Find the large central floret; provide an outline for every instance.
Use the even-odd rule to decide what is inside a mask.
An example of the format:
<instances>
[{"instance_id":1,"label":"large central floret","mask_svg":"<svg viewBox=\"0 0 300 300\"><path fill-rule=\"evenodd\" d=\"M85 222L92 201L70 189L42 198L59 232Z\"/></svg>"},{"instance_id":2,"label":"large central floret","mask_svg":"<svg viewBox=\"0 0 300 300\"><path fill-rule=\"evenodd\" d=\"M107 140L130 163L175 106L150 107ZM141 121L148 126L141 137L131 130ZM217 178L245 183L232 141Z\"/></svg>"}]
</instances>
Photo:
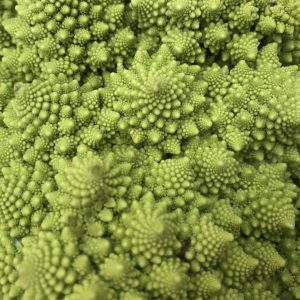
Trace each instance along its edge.
<instances>
[{"instance_id":1,"label":"large central floret","mask_svg":"<svg viewBox=\"0 0 300 300\"><path fill-rule=\"evenodd\" d=\"M145 52L141 51L136 54L135 62L129 70L120 69L118 73L113 73L108 80L107 85L102 91L106 104L111 106L121 114L121 121L122 125L130 128L130 135L135 143L146 142L151 144L155 144L169 137L173 136L179 139L185 138L198 134L198 129L193 120L192 116L195 111L204 101L198 78L200 69L198 66L189 66L185 64L181 64L174 59L168 49L163 46L156 54L151 57Z\"/></svg>"}]
</instances>

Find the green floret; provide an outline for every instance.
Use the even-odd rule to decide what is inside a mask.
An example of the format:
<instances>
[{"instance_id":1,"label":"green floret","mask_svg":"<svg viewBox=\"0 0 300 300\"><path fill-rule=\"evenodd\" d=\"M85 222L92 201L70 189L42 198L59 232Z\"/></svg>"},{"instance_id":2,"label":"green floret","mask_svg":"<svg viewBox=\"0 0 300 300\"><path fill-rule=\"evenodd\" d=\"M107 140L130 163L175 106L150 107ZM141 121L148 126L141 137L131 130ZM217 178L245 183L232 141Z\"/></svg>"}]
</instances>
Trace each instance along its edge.
<instances>
[{"instance_id":1,"label":"green floret","mask_svg":"<svg viewBox=\"0 0 300 300\"><path fill-rule=\"evenodd\" d=\"M203 39L204 45L207 49L208 48L211 53L216 54L222 49L224 48L226 43L229 41L230 37L230 32L228 28L228 24L226 23L221 22L217 23L212 23L211 21L208 26L204 28L204 37Z\"/></svg>"},{"instance_id":2,"label":"green floret","mask_svg":"<svg viewBox=\"0 0 300 300\"><path fill-rule=\"evenodd\" d=\"M202 217L197 223L192 225L192 233L190 249L186 252L185 256L191 263L192 268L196 271L200 271L202 266L203 267L207 268L215 266L221 258L221 255L228 245L232 242L234 238L232 234L215 225L212 221L205 217Z\"/></svg>"},{"instance_id":3,"label":"green floret","mask_svg":"<svg viewBox=\"0 0 300 300\"><path fill-rule=\"evenodd\" d=\"M258 197L251 200L248 206L243 210L245 223L243 224L244 232L246 232L249 230L253 230L256 235L264 234L264 235L280 233L287 229L293 229L295 221L295 213L294 209L292 205L292 199L284 196L282 192L270 192ZM251 193L251 197L255 197L255 193Z\"/></svg>"},{"instance_id":4,"label":"green floret","mask_svg":"<svg viewBox=\"0 0 300 300\"><path fill-rule=\"evenodd\" d=\"M53 75L46 81L41 81L37 80L30 84L21 85L16 92L14 100L9 103L4 113L4 121L7 126L19 129L22 131L23 138L29 140L36 136L42 125L49 123L58 125L58 114L63 118L67 118L70 113L71 108L70 104L76 105L78 101L78 83L76 80L70 81L62 74L57 77ZM71 133L77 123L73 122L64 125L58 126L57 131L63 134Z\"/></svg>"},{"instance_id":5,"label":"green floret","mask_svg":"<svg viewBox=\"0 0 300 300\"><path fill-rule=\"evenodd\" d=\"M254 283L249 283L245 286L246 288L244 294L244 299L247 300L277 300L279 299L277 294L270 290L269 289L264 282L260 283L261 282L252 282Z\"/></svg>"},{"instance_id":6,"label":"green floret","mask_svg":"<svg viewBox=\"0 0 300 300\"><path fill-rule=\"evenodd\" d=\"M96 70L99 68L107 67L105 66L109 65L110 59L111 50L108 48L105 42L101 42L101 43L94 42L91 46L88 52L88 60L92 67Z\"/></svg>"},{"instance_id":7,"label":"green floret","mask_svg":"<svg viewBox=\"0 0 300 300\"><path fill-rule=\"evenodd\" d=\"M242 3L241 5L236 7L229 15L229 27L232 29L236 29L240 31L243 31L249 29L254 23L258 17L258 8L254 6L252 2L245 2L247 3Z\"/></svg>"},{"instance_id":8,"label":"green floret","mask_svg":"<svg viewBox=\"0 0 300 300\"><path fill-rule=\"evenodd\" d=\"M148 193L141 202L134 202L128 212L121 215L120 223L115 231L116 239L120 241L120 244L117 248L118 251L130 251L139 265L143 267L146 266L149 261L153 263L161 263L164 257L169 257L179 252L181 244L178 238L180 228L178 228L175 223L180 221L178 213L172 212L167 212L166 202L156 203L152 195Z\"/></svg>"},{"instance_id":9,"label":"green floret","mask_svg":"<svg viewBox=\"0 0 300 300\"><path fill-rule=\"evenodd\" d=\"M75 284L71 293L65 297L63 298L66 300L95 300L100 299L107 300L111 300L115 299L115 292L102 280L95 274L90 274L90 275L86 277L86 279L79 284Z\"/></svg>"},{"instance_id":10,"label":"green floret","mask_svg":"<svg viewBox=\"0 0 300 300\"><path fill-rule=\"evenodd\" d=\"M268 242L255 240L254 238L250 238L250 239L244 242L243 244L245 252L251 255L258 260L258 265L254 271L254 275L257 279L261 280L265 280L278 270L284 267L286 263L284 259L280 255L276 249L274 244Z\"/></svg>"},{"instance_id":11,"label":"green floret","mask_svg":"<svg viewBox=\"0 0 300 300\"><path fill-rule=\"evenodd\" d=\"M100 275L112 286L116 289L128 290L132 288L138 288L139 284L138 276L141 274L136 270L134 265L129 255L118 255L112 254L105 259L103 263L99 267L100 271Z\"/></svg>"},{"instance_id":12,"label":"green floret","mask_svg":"<svg viewBox=\"0 0 300 300\"><path fill-rule=\"evenodd\" d=\"M244 300L244 298L243 294L238 291L239 290L233 289L224 289L216 296L210 298L213 300Z\"/></svg>"},{"instance_id":13,"label":"green floret","mask_svg":"<svg viewBox=\"0 0 300 300\"><path fill-rule=\"evenodd\" d=\"M0 0L0 300L284 300L300 300L300 70L300 0Z\"/></svg>"},{"instance_id":14,"label":"green floret","mask_svg":"<svg viewBox=\"0 0 300 300\"><path fill-rule=\"evenodd\" d=\"M167 4L168 8L166 13L170 18L170 23L175 25L179 27L180 28L185 27L193 29L198 29L200 25L199 18L201 15L201 7L199 1L195 0L170 0Z\"/></svg>"},{"instance_id":15,"label":"green floret","mask_svg":"<svg viewBox=\"0 0 300 300\"><path fill-rule=\"evenodd\" d=\"M299 283L300 268L299 263L300 248L299 241L296 234L296 231L293 231L289 236L282 239L281 244L281 249L283 253L286 260L286 265L279 274L279 278L288 289L288 294L298 300L300 296Z\"/></svg>"},{"instance_id":16,"label":"green floret","mask_svg":"<svg viewBox=\"0 0 300 300\"><path fill-rule=\"evenodd\" d=\"M244 252L242 248L238 244L234 243L227 248L224 256L220 264L220 268L222 269L224 276L223 281L226 286L230 287L239 288L241 289L245 284L253 275L254 272L259 263L259 260L251 256Z\"/></svg>"},{"instance_id":17,"label":"green floret","mask_svg":"<svg viewBox=\"0 0 300 300\"><path fill-rule=\"evenodd\" d=\"M147 293L140 292L136 291L133 290L133 291L122 293L120 295L120 300L147 300L149 299L147 295Z\"/></svg>"},{"instance_id":18,"label":"green floret","mask_svg":"<svg viewBox=\"0 0 300 300\"><path fill-rule=\"evenodd\" d=\"M36 237L28 237L23 240L23 255L22 260L16 267L19 274L18 285L26 290L23 296L24 299L32 299L33 297L36 299L61 297L70 293L72 289L73 284L81 278L87 270L79 268L83 257L78 254L78 246L74 241L64 242L58 235L51 232L44 231L39 233ZM33 244L36 247L32 248Z\"/></svg>"},{"instance_id":19,"label":"green floret","mask_svg":"<svg viewBox=\"0 0 300 300\"><path fill-rule=\"evenodd\" d=\"M226 1L220 0L201 0L199 4L201 9L201 17L207 22L215 21L219 19L225 7L224 2Z\"/></svg>"},{"instance_id":20,"label":"green floret","mask_svg":"<svg viewBox=\"0 0 300 300\"><path fill-rule=\"evenodd\" d=\"M186 203L195 199L197 190L196 175L191 167L190 161L186 156L185 158L175 159L171 159L163 161L153 166L150 171L150 175L145 178L146 185L153 191L156 196L161 197L168 197L175 205L184 206Z\"/></svg>"},{"instance_id":21,"label":"green floret","mask_svg":"<svg viewBox=\"0 0 300 300\"><path fill-rule=\"evenodd\" d=\"M215 138L212 138L200 144L196 152L194 157L195 163L195 169L198 176L199 183L201 184L200 188L203 193L209 193L216 194L220 190L225 190L227 186L233 185L238 181L239 165L238 161L234 157L234 153L231 151L226 149L226 146Z\"/></svg>"},{"instance_id":22,"label":"green floret","mask_svg":"<svg viewBox=\"0 0 300 300\"><path fill-rule=\"evenodd\" d=\"M189 285L189 278L187 274L188 266L187 264L182 262L178 259L169 259L164 261L159 265L153 265L149 274L148 282L145 288L152 293L154 297L159 297L159 296L176 300L182 299L184 300L189 298L187 292Z\"/></svg>"},{"instance_id":23,"label":"green floret","mask_svg":"<svg viewBox=\"0 0 300 300\"><path fill-rule=\"evenodd\" d=\"M160 0L156 1L152 0L132 0L131 2L131 6L133 13L133 17L137 20L138 24L139 27L143 29L150 29L156 26L160 27L165 25L166 23L166 18L165 14L166 10L166 5L167 1L165 0Z\"/></svg>"},{"instance_id":24,"label":"green floret","mask_svg":"<svg viewBox=\"0 0 300 300\"><path fill-rule=\"evenodd\" d=\"M195 292L196 299L205 299L210 298L210 299L220 291L222 285L221 284L220 280L217 276L216 274L209 272L203 272L199 274L198 274L194 277L194 281L193 283L196 289L196 294Z\"/></svg>"},{"instance_id":25,"label":"green floret","mask_svg":"<svg viewBox=\"0 0 300 300\"><path fill-rule=\"evenodd\" d=\"M240 228L242 224L242 219L240 215L240 211L234 207L233 208L232 204L229 199L219 199L213 203L210 212L211 215L214 223L225 230L235 235L239 235Z\"/></svg>"},{"instance_id":26,"label":"green floret","mask_svg":"<svg viewBox=\"0 0 300 300\"><path fill-rule=\"evenodd\" d=\"M62 207L72 207L78 209L92 206L96 208L101 207L108 199L120 196L127 192L126 191L131 182L131 178L127 176L132 166L128 163L115 165L115 156L111 153L101 158L89 151L80 153L72 159L72 162L66 161L58 161L58 173L55 177L56 182L59 190L46 195L49 201L54 203Z\"/></svg>"},{"instance_id":27,"label":"green floret","mask_svg":"<svg viewBox=\"0 0 300 300\"><path fill-rule=\"evenodd\" d=\"M226 61L230 58L233 62L237 62L241 60L250 61L254 61L256 58L258 51L259 41L257 37L256 33L250 32L252 33L244 34L240 35L234 34L231 41L227 43L226 48L228 50L222 53L222 58L225 62Z\"/></svg>"},{"instance_id":28,"label":"green floret","mask_svg":"<svg viewBox=\"0 0 300 300\"><path fill-rule=\"evenodd\" d=\"M199 63L204 63L205 57L204 51L200 47L199 42L201 37L201 33L192 31L184 30L175 29L167 31L167 35L162 37L162 41L169 47L173 55L182 62L186 62L190 64Z\"/></svg>"},{"instance_id":29,"label":"green floret","mask_svg":"<svg viewBox=\"0 0 300 300\"><path fill-rule=\"evenodd\" d=\"M0 276L0 295L2 299L7 300L15 298L19 298L21 296L22 292L21 288L16 285L17 280L19 275L16 269L16 265L20 262L21 258L21 254L17 246L13 242L10 237L7 231L0 228L0 263L1 267Z\"/></svg>"},{"instance_id":30,"label":"green floret","mask_svg":"<svg viewBox=\"0 0 300 300\"><path fill-rule=\"evenodd\" d=\"M0 178L0 215L1 219L0 224L1 227L7 228L11 237L21 237L29 233L35 226L39 226L43 218L46 199L44 194L48 187L52 185L51 173L52 173L48 166L40 161L36 162L34 167L24 164L19 161L14 161L12 160L9 167L2 168L2 175Z\"/></svg>"},{"instance_id":31,"label":"green floret","mask_svg":"<svg viewBox=\"0 0 300 300\"><path fill-rule=\"evenodd\" d=\"M113 109L118 111L121 116L122 126L126 126L127 130L135 144L144 142L152 144L157 144L170 136L175 136L179 139L186 138L197 135L199 131L193 119L188 117L193 113L195 106L194 102L198 88L196 80L199 72L199 67L195 66L181 65L169 54L168 48L162 47L155 56L150 57L145 51L141 51L136 54L134 65L131 69L127 70L122 69L117 73L112 73L108 82L108 86L101 91L105 102L109 101L108 106L113 101ZM112 86L115 86L114 94L108 93ZM107 92L110 97L107 97Z\"/></svg>"}]
</instances>

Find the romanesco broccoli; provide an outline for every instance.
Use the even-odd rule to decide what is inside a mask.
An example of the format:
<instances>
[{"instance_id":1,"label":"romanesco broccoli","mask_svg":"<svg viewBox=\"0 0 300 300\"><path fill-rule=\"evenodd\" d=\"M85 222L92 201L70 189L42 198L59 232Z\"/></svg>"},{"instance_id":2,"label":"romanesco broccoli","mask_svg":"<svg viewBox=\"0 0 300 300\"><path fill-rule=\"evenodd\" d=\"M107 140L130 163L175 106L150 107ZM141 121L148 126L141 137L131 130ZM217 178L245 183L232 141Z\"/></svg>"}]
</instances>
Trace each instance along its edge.
<instances>
[{"instance_id":1,"label":"romanesco broccoli","mask_svg":"<svg viewBox=\"0 0 300 300\"><path fill-rule=\"evenodd\" d=\"M300 0L0 0L0 300L287 300L300 299L300 70Z\"/></svg>"}]
</instances>

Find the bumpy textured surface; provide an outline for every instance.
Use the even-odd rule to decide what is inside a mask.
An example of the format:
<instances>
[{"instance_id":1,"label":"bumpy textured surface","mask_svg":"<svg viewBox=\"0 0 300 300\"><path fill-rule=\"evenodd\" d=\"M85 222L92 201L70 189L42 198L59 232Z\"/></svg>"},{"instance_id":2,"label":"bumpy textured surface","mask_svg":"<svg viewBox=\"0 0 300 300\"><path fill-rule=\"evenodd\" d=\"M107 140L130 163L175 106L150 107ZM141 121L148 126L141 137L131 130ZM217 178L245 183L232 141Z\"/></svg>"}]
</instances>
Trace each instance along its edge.
<instances>
[{"instance_id":1,"label":"bumpy textured surface","mask_svg":"<svg viewBox=\"0 0 300 300\"><path fill-rule=\"evenodd\" d=\"M300 0L8 0L0 0L0 300L283 300L300 299L300 79Z\"/></svg>"}]
</instances>

